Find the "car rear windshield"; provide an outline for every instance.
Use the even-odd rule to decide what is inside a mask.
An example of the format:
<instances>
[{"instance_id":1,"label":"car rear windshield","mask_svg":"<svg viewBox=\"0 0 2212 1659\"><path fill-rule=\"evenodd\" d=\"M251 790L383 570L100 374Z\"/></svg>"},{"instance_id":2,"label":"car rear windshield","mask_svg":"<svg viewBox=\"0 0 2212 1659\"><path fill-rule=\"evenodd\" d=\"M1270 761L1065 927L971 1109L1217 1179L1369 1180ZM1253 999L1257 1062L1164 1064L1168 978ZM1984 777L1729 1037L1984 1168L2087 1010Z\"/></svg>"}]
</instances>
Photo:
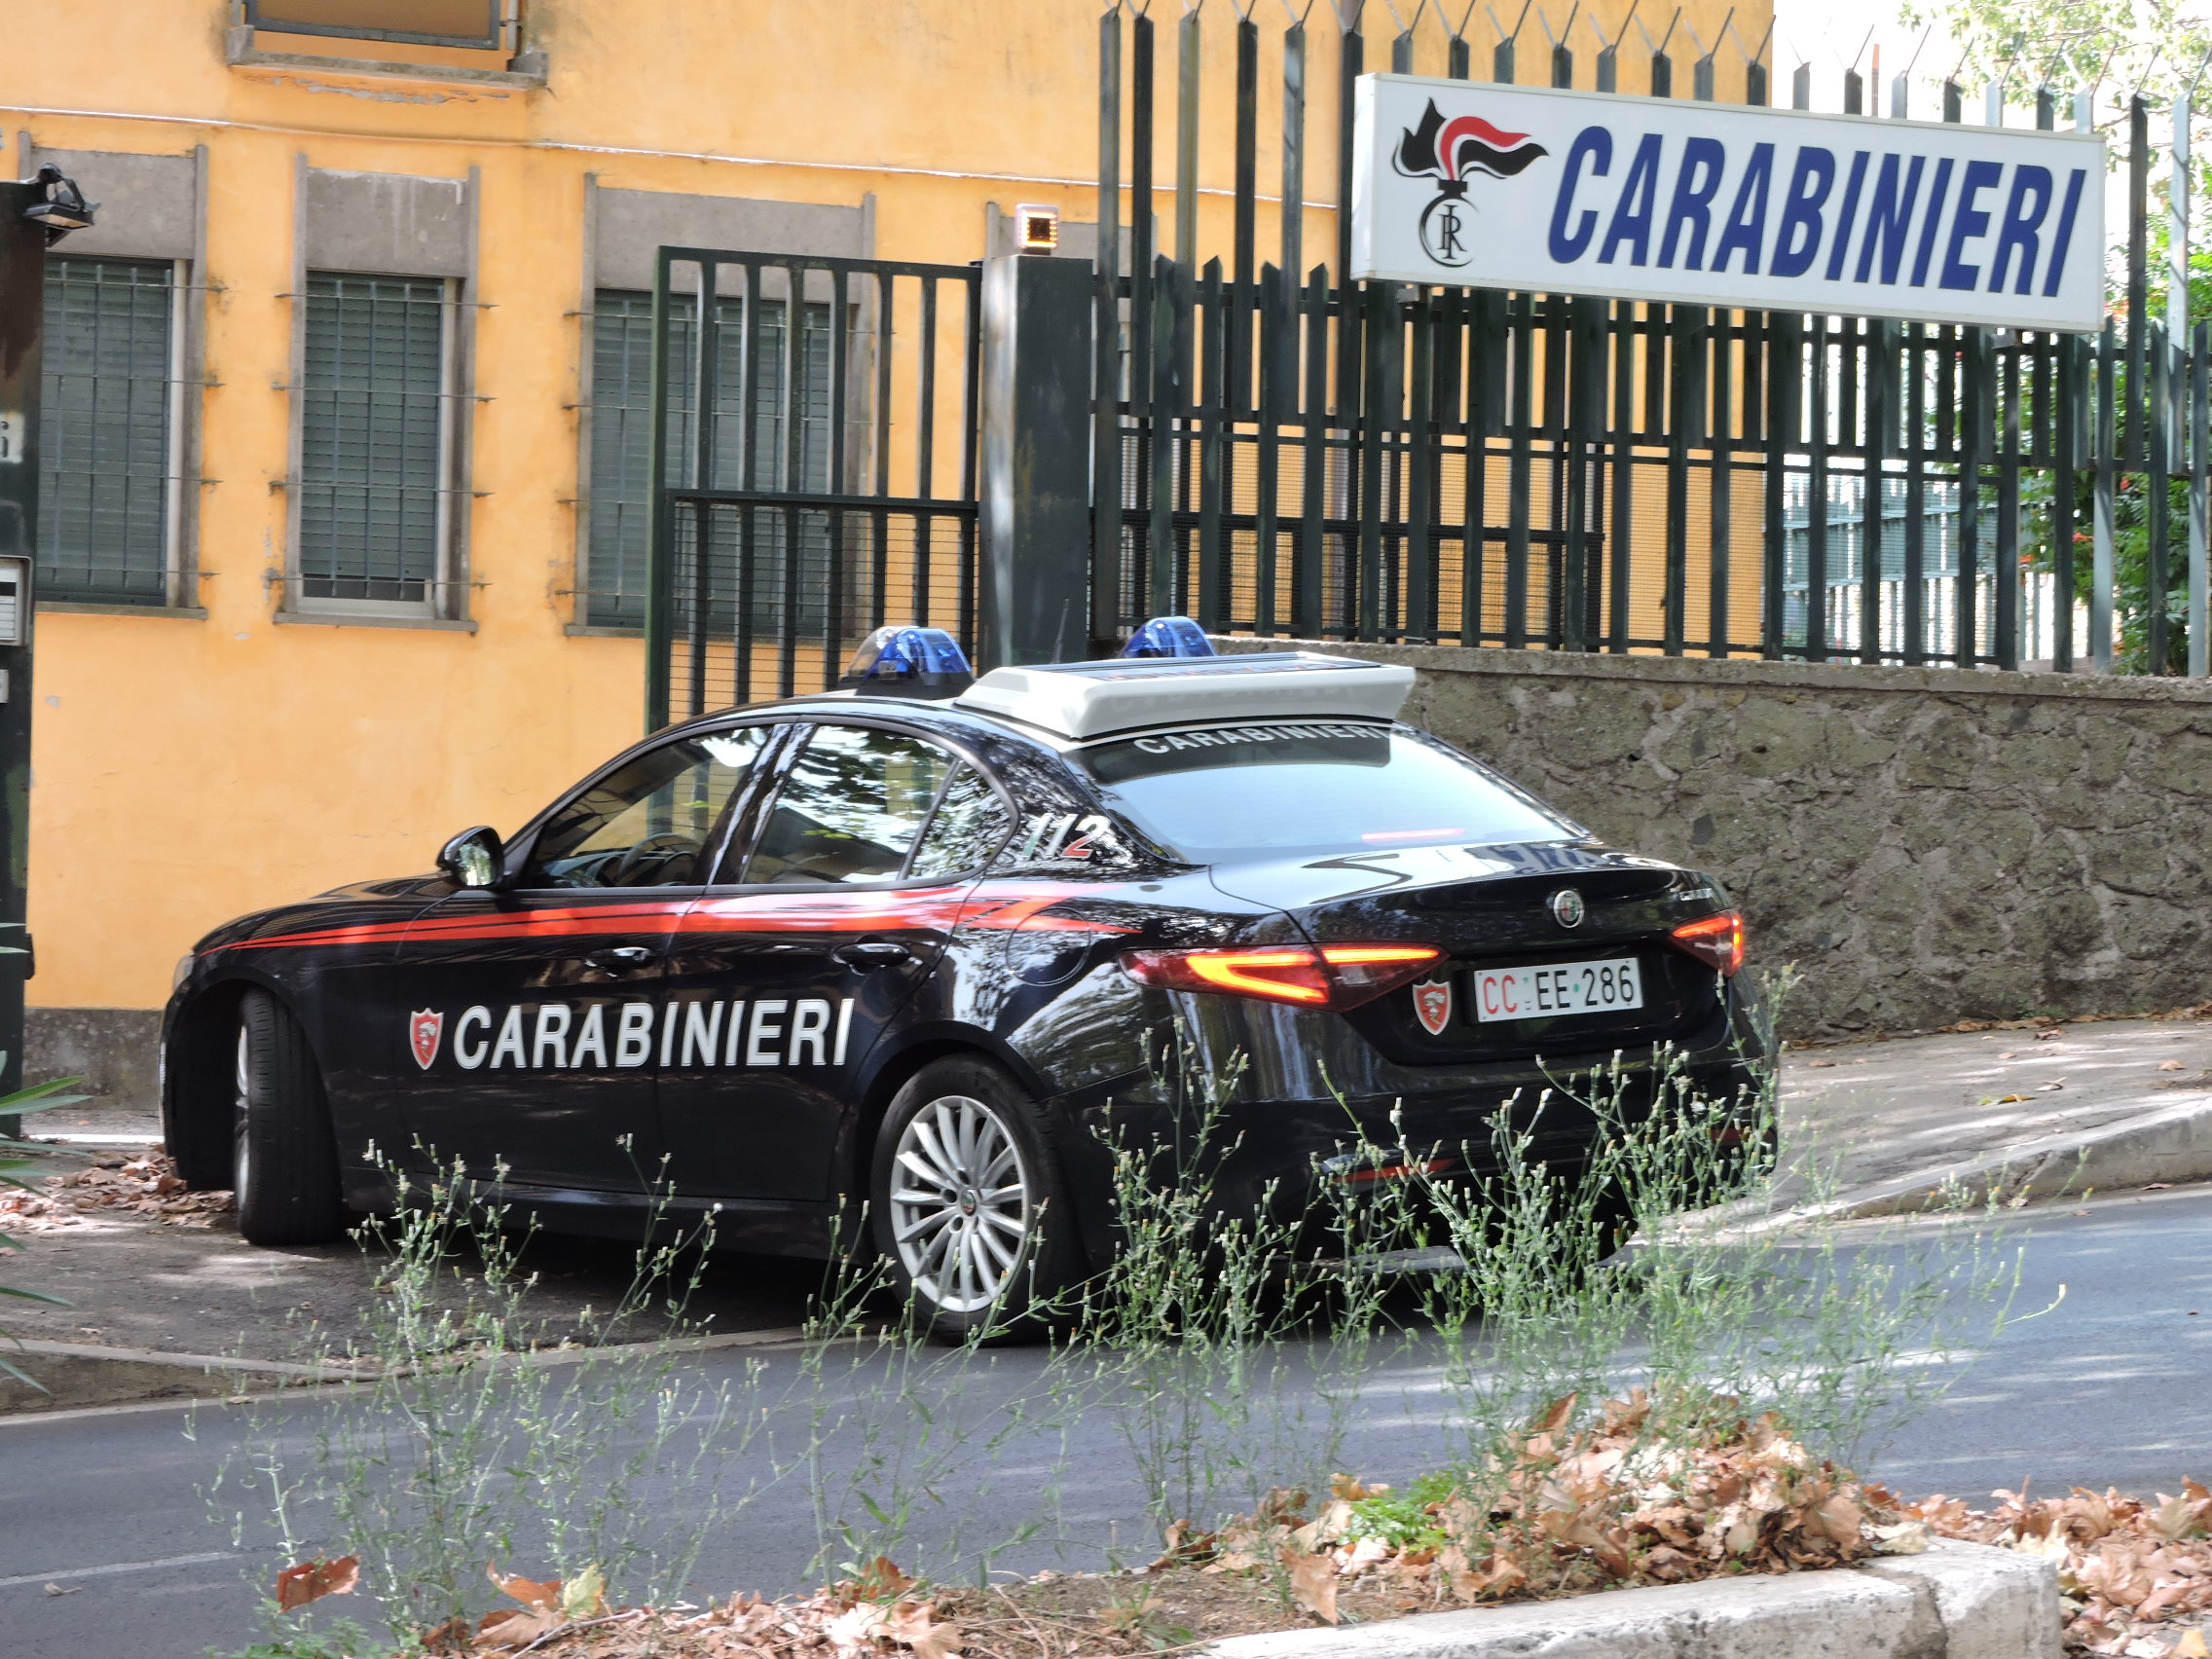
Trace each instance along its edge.
<instances>
[{"instance_id":1,"label":"car rear windshield","mask_svg":"<svg viewBox=\"0 0 2212 1659\"><path fill-rule=\"evenodd\" d=\"M1374 852L1411 846L1552 841L1578 837L1583 832L1476 763L1421 733L1345 723L1271 723L1161 732L1090 746L1073 756L1114 806L1161 846L1192 862L1204 863L1247 853Z\"/></svg>"}]
</instances>

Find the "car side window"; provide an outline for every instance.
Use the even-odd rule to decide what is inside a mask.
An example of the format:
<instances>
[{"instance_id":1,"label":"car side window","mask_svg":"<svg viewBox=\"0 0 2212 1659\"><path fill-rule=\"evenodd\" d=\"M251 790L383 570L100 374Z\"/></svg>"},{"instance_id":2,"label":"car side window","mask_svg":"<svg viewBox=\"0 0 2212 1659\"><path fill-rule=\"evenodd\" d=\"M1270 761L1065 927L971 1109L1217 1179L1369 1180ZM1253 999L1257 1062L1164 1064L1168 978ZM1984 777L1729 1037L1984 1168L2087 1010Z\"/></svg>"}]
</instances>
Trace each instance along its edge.
<instances>
[{"instance_id":1,"label":"car side window","mask_svg":"<svg viewBox=\"0 0 2212 1659\"><path fill-rule=\"evenodd\" d=\"M985 866L1012 832L1013 815L1004 800L976 767L962 762L949 780L910 863L909 878L923 881L952 875Z\"/></svg>"},{"instance_id":2,"label":"car side window","mask_svg":"<svg viewBox=\"0 0 2212 1659\"><path fill-rule=\"evenodd\" d=\"M538 835L523 884L532 888L611 888L691 885L706 879L701 864L728 803L766 746L772 728L755 726L678 739L637 756L589 787L561 809Z\"/></svg>"},{"instance_id":3,"label":"car side window","mask_svg":"<svg viewBox=\"0 0 2212 1659\"><path fill-rule=\"evenodd\" d=\"M774 884L870 883L898 879L946 780L959 762L949 752L919 739L872 728L826 724L815 727L762 822L744 877L746 882Z\"/></svg>"}]
</instances>

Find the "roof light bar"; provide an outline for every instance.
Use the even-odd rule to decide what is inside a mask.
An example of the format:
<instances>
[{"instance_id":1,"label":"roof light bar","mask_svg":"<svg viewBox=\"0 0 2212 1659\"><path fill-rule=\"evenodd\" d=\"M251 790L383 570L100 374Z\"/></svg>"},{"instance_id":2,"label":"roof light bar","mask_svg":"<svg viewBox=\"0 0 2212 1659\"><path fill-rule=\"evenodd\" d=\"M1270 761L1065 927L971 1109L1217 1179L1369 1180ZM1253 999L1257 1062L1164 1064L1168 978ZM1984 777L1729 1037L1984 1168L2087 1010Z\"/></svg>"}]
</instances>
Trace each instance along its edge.
<instances>
[{"instance_id":1,"label":"roof light bar","mask_svg":"<svg viewBox=\"0 0 2212 1659\"><path fill-rule=\"evenodd\" d=\"M1359 719L1388 720L1396 717L1415 682L1411 667L1297 651L1197 657L1134 659L996 668L959 696L960 706L1016 719L1070 738L1083 739L1137 728L1209 720L1285 719Z\"/></svg>"},{"instance_id":2,"label":"roof light bar","mask_svg":"<svg viewBox=\"0 0 2212 1659\"><path fill-rule=\"evenodd\" d=\"M856 689L870 695L949 697L967 689L974 682L972 667L958 644L946 630L909 625L887 625L873 631L856 651L838 684L842 687Z\"/></svg>"},{"instance_id":3,"label":"roof light bar","mask_svg":"<svg viewBox=\"0 0 2212 1659\"><path fill-rule=\"evenodd\" d=\"M1211 642L1198 623L1188 616L1164 615L1150 618L1134 631L1121 653L1124 658L1211 657L1217 654Z\"/></svg>"}]
</instances>

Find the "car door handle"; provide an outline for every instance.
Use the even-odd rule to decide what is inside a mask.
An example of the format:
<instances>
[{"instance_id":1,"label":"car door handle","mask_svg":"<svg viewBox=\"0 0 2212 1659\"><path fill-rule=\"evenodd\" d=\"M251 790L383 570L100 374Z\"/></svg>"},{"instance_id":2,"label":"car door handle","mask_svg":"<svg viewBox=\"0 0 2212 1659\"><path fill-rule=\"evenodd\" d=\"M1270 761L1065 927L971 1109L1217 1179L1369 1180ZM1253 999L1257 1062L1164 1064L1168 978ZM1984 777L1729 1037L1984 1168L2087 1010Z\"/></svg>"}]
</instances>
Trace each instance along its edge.
<instances>
[{"instance_id":1,"label":"car door handle","mask_svg":"<svg viewBox=\"0 0 2212 1659\"><path fill-rule=\"evenodd\" d=\"M882 967L897 966L914 960L914 953L905 945L892 940L862 940L839 946L830 953L834 960L848 967L865 971Z\"/></svg>"},{"instance_id":2,"label":"car door handle","mask_svg":"<svg viewBox=\"0 0 2212 1659\"><path fill-rule=\"evenodd\" d=\"M654 954L650 948L639 946L622 946L605 949L588 954L583 959L584 967L612 975L626 974L650 962Z\"/></svg>"}]
</instances>

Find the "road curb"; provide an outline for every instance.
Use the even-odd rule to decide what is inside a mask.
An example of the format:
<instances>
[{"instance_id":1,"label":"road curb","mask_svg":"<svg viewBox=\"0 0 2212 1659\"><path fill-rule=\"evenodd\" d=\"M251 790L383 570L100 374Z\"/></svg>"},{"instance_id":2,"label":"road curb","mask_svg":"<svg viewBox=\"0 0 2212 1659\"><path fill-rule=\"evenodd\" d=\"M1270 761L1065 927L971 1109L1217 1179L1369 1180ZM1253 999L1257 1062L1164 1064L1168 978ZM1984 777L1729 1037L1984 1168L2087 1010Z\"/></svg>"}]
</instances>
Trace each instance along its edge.
<instances>
[{"instance_id":1,"label":"road curb","mask_svg":"<svg viewBox=\"0 0 2212 1659\"><path fill-rule=\"evenodd\" d=\"M25 1365L51 1391L45 1394L0 1376L0 1425L12 1420L57 1419L64 1415L292 1395L308 1390L340 1391L404 1374L336 1361L310 1363L263 1360L25 1339L0 1345L0 1350L17 1359L46 1359L51 1367ZM579 1346L499 1355L500 1364L543 1366L732 1348L780 1346L803 1341L804 1331L797 1326L597 1346Z\"/></svg>"},{"instance_id":2,"label":"road curb","mask_svg":"<svg viewBox=\"0 0 2212 1659\"><path fill-rule=\"evenodd\" d=\"M2061 1620L2057 1575L2051 1563L2002 1549L1944 1541L1919 1556L1888 1558L1865 1567L1616 1591L1558 1601L1421 1615L1360 1626L1304 1630L1233 1638L1205 1649L1206 1659L2060 1659Z\"/></svg>"},{"instance_id":3,"label":"road curb","mask_svg":"<svg viewBox=\"0 0 2212 1659\"><path fill-rule=\"evenodd\" d=\"M2212 1092L2153 1110L2141 1116L2068 1134L2051 1136L1857 1188L1801 1209L1798 1214L1839 1218L1871 1217L1920 1211L1938 1201L2048 1198L2060 1195L2212 1179Z\"/></svg>"}]
</instances>

